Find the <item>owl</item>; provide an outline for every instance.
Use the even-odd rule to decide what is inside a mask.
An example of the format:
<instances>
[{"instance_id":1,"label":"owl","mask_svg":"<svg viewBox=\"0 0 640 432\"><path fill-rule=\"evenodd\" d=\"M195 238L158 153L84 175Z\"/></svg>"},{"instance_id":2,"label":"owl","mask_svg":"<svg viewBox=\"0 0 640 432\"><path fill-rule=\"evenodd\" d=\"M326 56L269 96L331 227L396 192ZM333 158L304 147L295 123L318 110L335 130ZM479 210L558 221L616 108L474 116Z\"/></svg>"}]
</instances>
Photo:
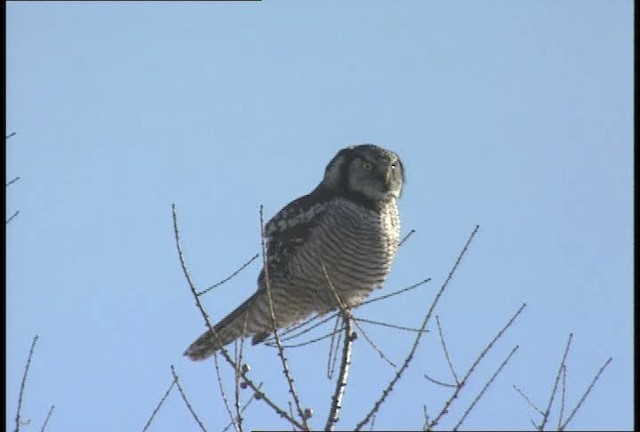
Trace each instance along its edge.
<instances>
[{"instance_id":1,"label":"owl","mask_svg":"<svg viewBox=\"0 0 640 432\"><path fill-rule=\"evenodd\" d=\"M274 330L267 288L267 276L271 295L275 327L279 329L289 327L315 314L322 315L340 307L340 303L348 308L359 305L376 289L383 285L399 245L400 223L397 202L401 195L405 179L403 164L396 153L372 144L364 144L341 149L326 166L322 182L311 192L293 201L280 210L265 226L266 262L258 277L257 290L252 296L214 326L215 332L207 331L191 344L184 354L192 360L203 360L239 337L252 336L253 345L264 341Z\"/></svg>"}]
</instances>

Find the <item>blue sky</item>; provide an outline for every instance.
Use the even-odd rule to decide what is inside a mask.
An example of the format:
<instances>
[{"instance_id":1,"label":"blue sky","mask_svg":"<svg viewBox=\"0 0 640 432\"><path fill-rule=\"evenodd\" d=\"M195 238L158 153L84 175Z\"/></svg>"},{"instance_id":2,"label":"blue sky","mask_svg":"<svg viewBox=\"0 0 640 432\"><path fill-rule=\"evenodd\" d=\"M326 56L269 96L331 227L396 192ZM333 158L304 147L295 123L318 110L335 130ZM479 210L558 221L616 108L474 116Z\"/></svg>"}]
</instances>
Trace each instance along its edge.
<instances>
[{"instance_id":1,"label":"blue sky","mask_svg":"<svg viewBox=\"0 0 640 432\"><path fill-rule=\"evenodd\" d=\"M11 428L23 367L33 335L39 335L21 414L38 429L52 403L56 408L47 430L141 430L170 382L171 363L201 418L209 430L220 430L229 422L217 388L213 362L190 363L181 352L205 328L182 275L173 241L170 204L176 203L185 254L194 282L203 289L226 276L260 250L259 205L264 205L266 217L319 183L326 164L340 147L367 142L381 144L401 154L408 175L400 207L404 232L417 231L399 253L383 294L430 277L432 282L408 294L356 311L363 317L416 327L475 224L481 229L438 308L454 363L461 374L524 301L529 306L493 350L439 427L452 428L479 389L515 344L521 348L464 424L465 428L529 429L537 416L511 386L518 385L538 404L545 407L569 332L575 335L568 360L567 405L573 407L605 359L614 358L571 425L575 430L633 429L632 286L632 165L633 145L632 2L616 1L402 1L215 3L43 2L7 4L7 132L17 132L7 143L7 179L22 178L7 189L7 216L20 209L20 215L7 226L7 428ZM422 405L436 413L449 391L424 380L423 374L451 381L436 332L427 335L411 368L376 418L376 428L413 429L422 427ZM340 427L349 429L366 413L395 372L360 338L355 345L354 362ZM327 342L288 352L305 405L314 408L313 427L321 428L333 385L325 378ZM212 319L221 318L255 290L258 262L203 299ZM286 395L273 349L257 345L246 350L253 374L283 404ZM152 431L199 430L175 392L156 417ZM411 345L411 336L394 330L367 325L368 334L399 364ZM263 404L254 404L247 416L247 429L285 427Z\"/></svg>"}]
</instances>

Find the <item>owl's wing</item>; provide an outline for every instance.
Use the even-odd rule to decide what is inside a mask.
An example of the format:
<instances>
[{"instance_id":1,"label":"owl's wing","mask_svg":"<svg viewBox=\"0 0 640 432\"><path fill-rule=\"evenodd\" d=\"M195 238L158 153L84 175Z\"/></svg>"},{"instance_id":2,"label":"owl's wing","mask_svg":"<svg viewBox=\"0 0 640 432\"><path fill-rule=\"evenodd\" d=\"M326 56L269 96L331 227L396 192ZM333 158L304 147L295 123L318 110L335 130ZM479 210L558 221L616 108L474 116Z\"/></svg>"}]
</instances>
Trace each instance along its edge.
<instances>
[{"instance_id":1,"label":"owl's wing","mask_svg":"<svg viewBox=\"0 0 640 432\"><path fill-rule=\"evenodd\" d=\"M330 192L319 185L314 191L291 202L274 215L265 226L264 232L267 250L267 257L270 275L274 272L281 274L286 273L286 266L295 250L307 240L321 219L329 202L333 197ZM259 275L259 283L263 278L264 269Z\"/></svg>"}]
</instances>

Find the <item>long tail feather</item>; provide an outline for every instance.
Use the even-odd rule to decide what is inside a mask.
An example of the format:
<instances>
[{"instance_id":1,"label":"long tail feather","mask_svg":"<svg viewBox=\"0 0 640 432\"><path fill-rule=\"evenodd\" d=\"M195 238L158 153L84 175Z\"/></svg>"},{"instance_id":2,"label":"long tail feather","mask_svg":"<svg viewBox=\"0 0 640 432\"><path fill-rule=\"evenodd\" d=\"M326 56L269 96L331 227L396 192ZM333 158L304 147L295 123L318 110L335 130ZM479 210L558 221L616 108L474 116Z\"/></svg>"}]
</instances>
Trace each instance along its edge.
<instances>
[{"instance_id":1,"label":"long tail feather","mask_svg":"<svg viewBox=\"0 0 640 432\"><path fill-rule=\"evenodd\" d=\"M208 330L201 335L198 339L191 344L184 354L192 360L202 360L208 358L224 346L243 336L255 334L259 329L254 329L255 321L251 316L258 305L257 304L260 300L257 292L248 299L213 327L214 332Z\"/></svg>"}]
</instances>

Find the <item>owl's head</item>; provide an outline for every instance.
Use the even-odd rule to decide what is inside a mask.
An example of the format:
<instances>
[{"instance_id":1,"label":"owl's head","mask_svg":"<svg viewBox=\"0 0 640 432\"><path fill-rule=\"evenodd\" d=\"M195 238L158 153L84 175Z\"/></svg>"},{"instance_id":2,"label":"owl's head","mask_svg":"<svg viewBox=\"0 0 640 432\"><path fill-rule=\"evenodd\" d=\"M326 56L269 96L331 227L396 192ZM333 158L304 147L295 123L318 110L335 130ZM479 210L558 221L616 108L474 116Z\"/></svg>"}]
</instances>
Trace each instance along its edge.
<instances>
[{"instance_id":1,"label":"owl's head","mask_svg":"<svg viewBox=\"0 0 640 432\"><path fill-rule=\"evenodd\" d=\"M372 144L363 144L345 148L339 151L329 163L326 168L322 184L329 189L339 194L356 200L374 203L386 202L401 196L405 178L403 164L396 153Z\"/></svg>"}]
</instances>

